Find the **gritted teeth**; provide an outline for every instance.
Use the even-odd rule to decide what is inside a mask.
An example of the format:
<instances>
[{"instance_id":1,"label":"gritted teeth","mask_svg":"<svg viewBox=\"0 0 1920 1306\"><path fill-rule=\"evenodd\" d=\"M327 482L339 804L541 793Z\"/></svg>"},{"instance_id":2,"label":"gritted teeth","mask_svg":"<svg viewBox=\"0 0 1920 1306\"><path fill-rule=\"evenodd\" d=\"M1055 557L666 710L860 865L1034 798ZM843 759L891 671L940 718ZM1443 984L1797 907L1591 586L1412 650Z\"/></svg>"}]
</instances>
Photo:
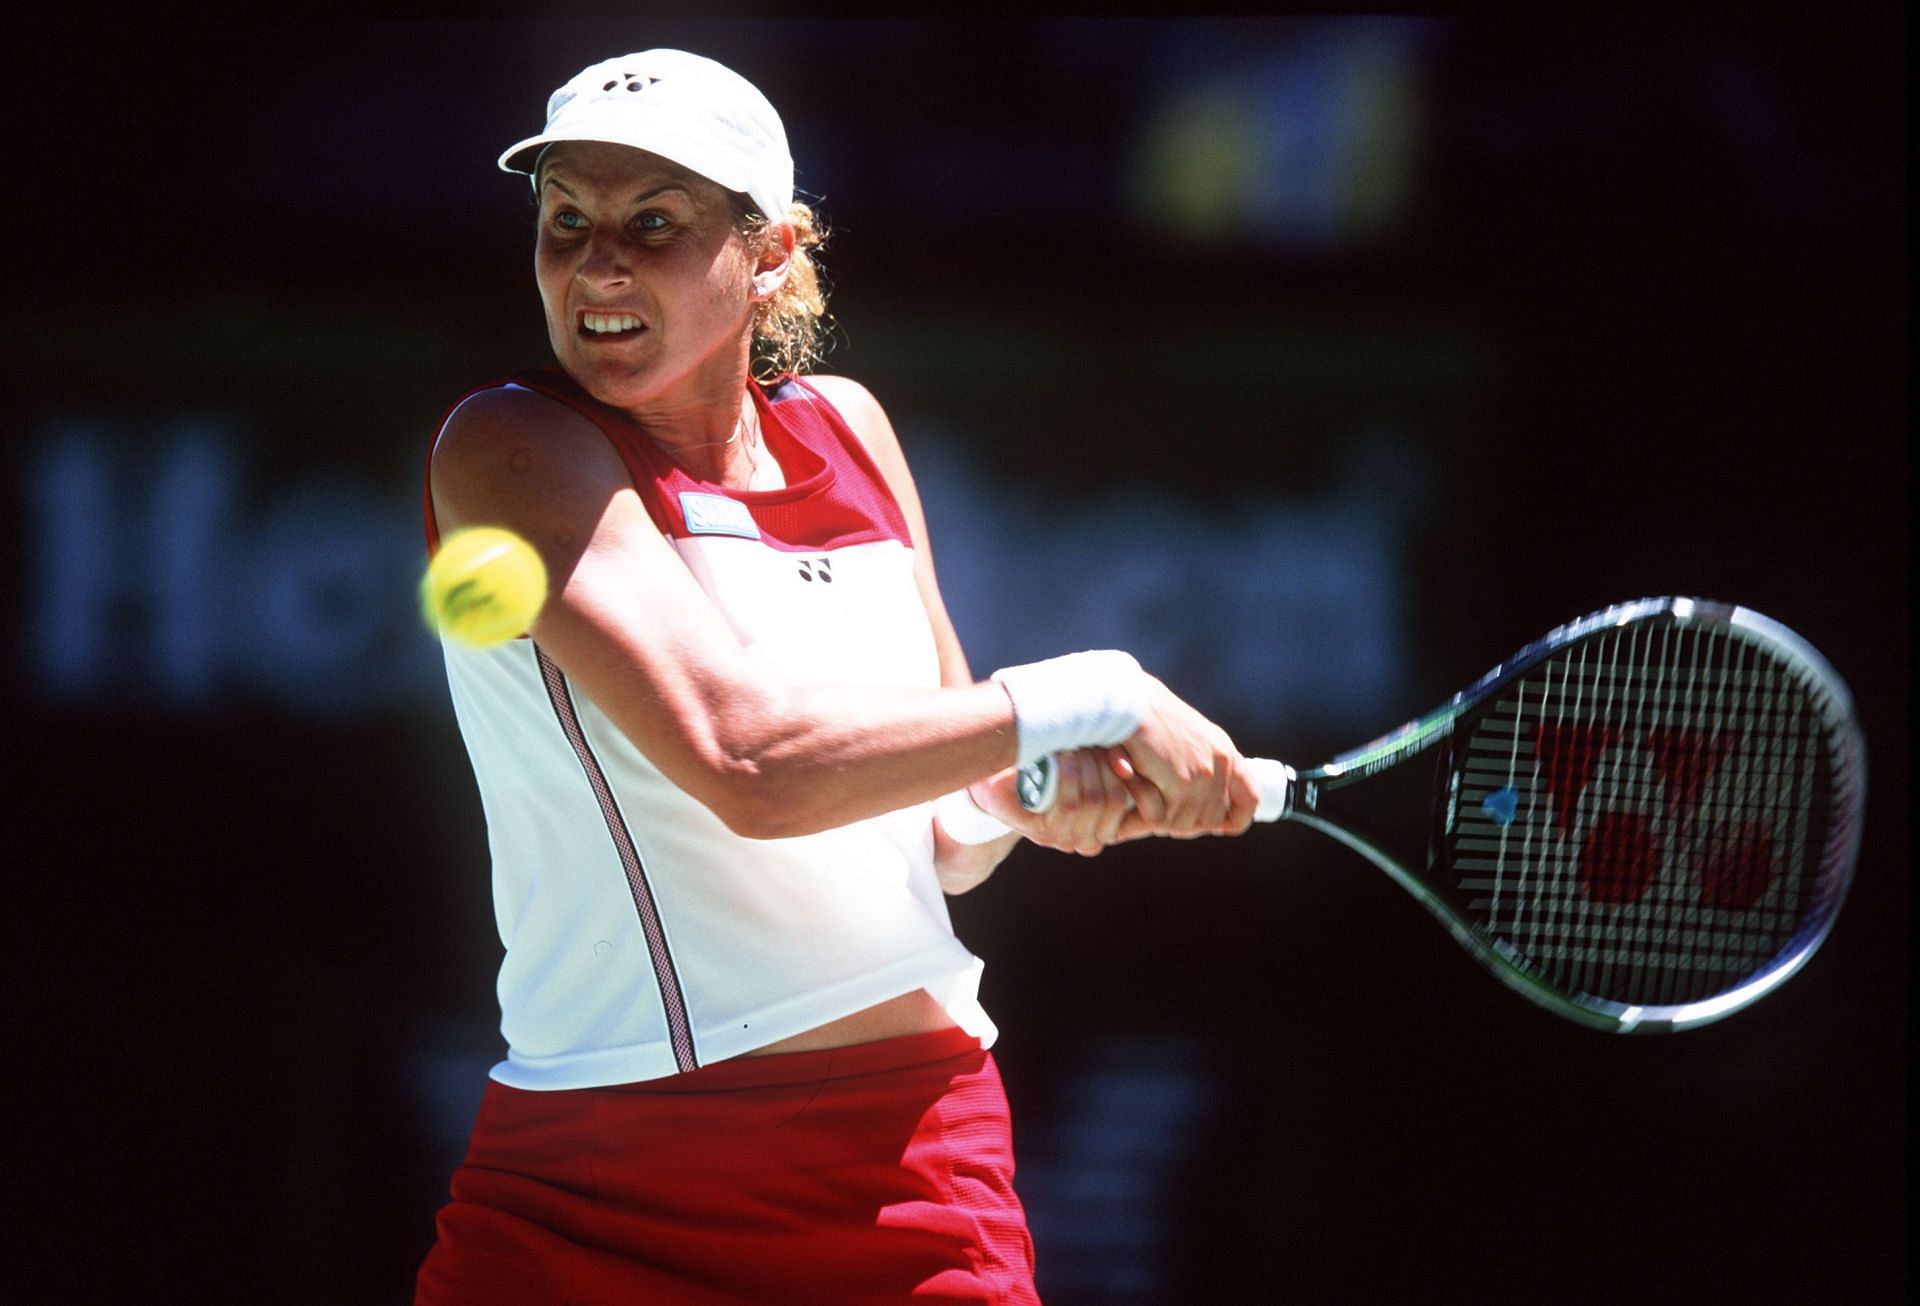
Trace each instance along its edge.
<instances>
[{"instance_id":1,"label":"gritted teeth","mask_svg":"<svg viewBox=\"0 0 1920 1306\"><path fill-rule=\"evenodd\" d=\"M644 324L637 316L626 313L605 313L588 311L582 314L582 326L585 331L595 334L614 334L641 329Z\"/></svg>"}]
</instances>

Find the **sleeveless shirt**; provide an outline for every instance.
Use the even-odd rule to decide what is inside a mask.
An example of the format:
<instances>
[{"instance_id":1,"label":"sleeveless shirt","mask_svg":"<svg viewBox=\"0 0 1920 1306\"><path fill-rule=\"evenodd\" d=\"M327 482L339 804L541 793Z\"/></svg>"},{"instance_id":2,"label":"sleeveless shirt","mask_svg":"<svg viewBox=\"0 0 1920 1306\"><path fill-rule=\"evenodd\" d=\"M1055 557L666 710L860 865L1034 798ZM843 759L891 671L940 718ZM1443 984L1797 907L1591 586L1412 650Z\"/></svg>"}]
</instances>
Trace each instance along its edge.
<instances>
[{"instance_id":1,"label":"sleeveless shirt","mask_svg":"<svg viewBox=\"0 0 1920 1306\"><path fill-rule=\"evenodd\" d=\"M658 1079L748 1051L924 987L962 1028L991 1045L995 1030L976 999L981 965L955 937L935 872L929 803L801 837L758 840L738 835L660 772L530 638L482 650L442 641L451 694L487 818L496 920L505 952L497 985L508 1055L490 1075L517 1089L562 1089ZM914 575L911 536L883 475L833 406L801 380L753 394L767 451L779 461L788 485L769 491L738 491L690 477L620 412L594 401L557 367L501 382L545 395L592 420L618 452L649 515L726 619L758 672L781 683L938 687L938 653ZM438 546L429 484L425 518L430 549Z\"/></svg>"}]
</instances>

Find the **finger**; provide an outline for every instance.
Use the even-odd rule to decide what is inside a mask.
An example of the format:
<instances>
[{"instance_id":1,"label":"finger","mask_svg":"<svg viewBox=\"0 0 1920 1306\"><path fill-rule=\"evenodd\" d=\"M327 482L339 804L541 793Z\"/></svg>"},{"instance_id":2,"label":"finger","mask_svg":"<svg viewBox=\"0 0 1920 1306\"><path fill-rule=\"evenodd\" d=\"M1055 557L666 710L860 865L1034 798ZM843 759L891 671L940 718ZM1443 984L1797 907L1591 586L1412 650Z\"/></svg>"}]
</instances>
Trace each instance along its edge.
<instances>
[{"instance_id":1,"label":"finger","mask_svg":"<svg viewBox=\"0 0 1920 1306\"><path fill-rule=\"evenodd\" d=\"M1090 802L1074 813L1071 819L1073 848L1081 856L1091 856L1103 846L1098 837L1098 827L1102 814L1100 807Z\"/></svg>"},{"instance_id":2,"label":"finger","mask_svg":"<svg viewBox=\"0 0 1920 1306\"><path fill-rule=\"evenodd\" d=\"M1192 838L1202 832L1206 825L1207 806L1203 789L1193 780L1188 780L1167 798L1166 833L1175 837Z\"/></svg>"},{"instance_id":3,"label":"finger","mask_svg":"<svg viewBox=\"0 0 1920 1306\"><path fill-rule=\"evenodd\" d=\"M1169 728L1169 723L1156 716L1146 722L1121 747L1135 776L1157 786L1164 793L1170 793L1177 789L1176 763L1169 755L1168 749L1180 746L1181 736L1178 730Z\"/></svg>"},{"instance_id":4,"label":"finger","mask_svg":"<svg viewBox=\"0 0 1920 1306\"><path fill-rule=\"evenodd\" d=\"M1133 809L1133 800L1129 789L1111 765L1108 756L1096 753L1093 757L1095 775L1099 783L1098 805L1094 808L1090 836L1103 848L1115 840L1120 824Z\"/></svg>"},{"instance_id":5,"label":"finger","mask_svg":"<svg viewBox=\"0 0 1920 1306\"><path fill-rule=\"evenodd\" d=\"M1073 755L1080 783L1080 800L1082 804L1097 805L1106 801L1106 787L1109 779L1107 766L1103 751L1098 749L1077 750Z\"/></svg>"},{"instance_id":6,"label":"finger","mask_svg":"<svg viewBox=\"0 0 1920 1306\"><path fill-rule=\"evenodd\" d=\"M1165 797L1157 787L1143 779L1134 779L1127 784L1133 811L1144 825L1153 830L1165 829L1167 823L1168 811Z\"/></svg>"},{"instance_id":7,"label":"finger","mask_svg":"<svg viewBox=\"0 0 1920 1306\"><path fill-rule=\"evenodd\" d=\"M1141 822L1153 833L1168 828L1169 806L1166 789L1150 773L1151 767L1143 764L1143 758L1130 747L1123 745L1121 750L1127 761L1127 769L1132 773L1126 784Z\"/></svg>"},{"instance_id":8,"label":"finger","mask_svg":"<svg viewBox=\"0 0 1920 1306\"><path fill-rule=\"evenodd\" d=\"M1214 777L1208 774L1197 783L1192 800L1186 809L1187 822L1182 828L1182 837L1204 837L1224 832L1227 813L1227 803L1223 785Z\"/></svg>"},{"instance_id":9,"label":"finger","mask_svg":"<svg viewBox=\"0 0 1920 1306\"><path fill-rule=\"evenodd\" d=\"M1258 804L1258 792L1243 756L1227 741L1220 763L1221 806L1217 833L1232 835L1243 833L1251 825L1253 812Z\"/></svg>"},{"instance_id":10,"label":"finger","mask_svg":"<svg viewBox=\"0 0 1920 1306\"><path fill-rule=\"evenodd\" d=\"M1130 811L1136 806L1132 790L1127 780L1115 768L1109 767L1102 771L1103 787L1108 805L1119 807L1122 811Z\"/></svg>"},{"instance_id":11,"label":"finger","mask_svg":"<svg viewBox=\"0 0 1920 1306\"><path fill-rule=\"evenodd\" d=\"M1258 789L1242 760L1242 764L1238 766L1229 787L1228 833L1237 835L1244 833L1250 828L1260 797Z\"/></svg>"},{"instance_id":12,"label":"finger","mask_svg":"<svg viewBox=\"0 0 1920 1306\"><path fill-rule=\"evenodd\" d=\"M1132 811L1133 805L1131 795L1127 787L1110 768L1102 771L1104 798L1096 834L1103 846L1115 841L1122 823Z\"/></svg>"},{"instance_id":13,"label":"finger","mask_svg":"<svg viewBox=\"0 0 1920 1306\"><path fill-rule=\"evenodd\" d=\"M1056 756L1057 788L1056 801L1044 816L1051 847L1064 852L1079 854L1088 846L1087 833L1090 817L1085 805L1085 777L1084 760L1078 752L1066 752Z\"/></svg>"},{"instance_id":14,"label":"finger","mask_svg":"<svg viewBox=\"0 0 1920 1306\"><path fill-rule=\"evenodd\" d=\"M1218 781L1209 754L1201 753L1192 757L1175 774L1176 788L1168 794L1167 832L1183 837L1191 837L1210 832L1224 808L1218 790Z\"/></svg>"},{"instance_id":15,"label":"finger","mask_svg":"<svg viewBox=\"0 0 1920 1306\"><path fill-rule=\"evenodd\" d=\"M1224 806L1216 795L1213 777L1204 771L1195 777L1183 798L1180 811L1179 837L1190 838L1211 834Z\"/></svg>"},{"instance_id":16,"label":"finger","mask_svg":"<svg viewBox=\"0 0 1920 1306\"><path fill-rule=\"evenodd\" d=\"M1158 832L1145 821L1138 809L1126 813L1119 823L1115 837L1115 842L1125 842L1154 836Z\"/></svg>"},{"instance_id":17,"label":"finger","mask_svg":"<svg viewBox=\"0 0 1920 1306\"><path fill-rule=\"evenodd\" d=\"M1084 849L1096 851L1104 847L1105 841L1102 836L1110 822L1112 798L1109 786L1117 783L1110 775L1100 750L1086 750L1079 755L1081 771L1081 807L1077 814L1076 827Z\"/></svg>"},{"instance_id":18,"label":"finger","mask_svg":"<svg viewBox=\"0 0 1920 1306\"><path fill-rule=\"evenodd\" d=\"M1238 773L1238 756L1223 735L1211 759L1211 765L1203 787L1204 830L1209 834L1222 834L1231 832L1231 815L1233 800L1232 784Z\"/></svg>"},{"instance_id":19,"label":"finger","mask_svg":"<svg viewBox=\"0 0 1920 1306\"><path fill-rule=\"evenodd\" d=\"M1054 763L1058 779L1058 786L1055 801L1056 810L1071 811L1079 806L1081 791L1081 772L1078 752L1063 752L1055 756Z\"/></svg>"}]
</instances>

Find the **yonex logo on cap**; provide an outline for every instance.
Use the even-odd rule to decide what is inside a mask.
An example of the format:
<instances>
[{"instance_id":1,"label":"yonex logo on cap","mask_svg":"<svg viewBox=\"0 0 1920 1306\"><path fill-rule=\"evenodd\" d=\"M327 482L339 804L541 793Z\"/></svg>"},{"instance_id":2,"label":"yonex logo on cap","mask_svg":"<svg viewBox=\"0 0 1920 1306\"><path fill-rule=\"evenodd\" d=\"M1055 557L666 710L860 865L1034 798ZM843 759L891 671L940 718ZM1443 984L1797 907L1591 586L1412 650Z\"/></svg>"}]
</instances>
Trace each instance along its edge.
<instances>
[{"instance_id":1,"label":"yonex logo on cap","mask_svg":"<svg viewBox=\"0 0 1920 1306\"><path fill-rule=\"evenodd\" d=\"M643 91L661 79L640 74L621 74L620 76L605 83L602 88L603 92L611 92L621 84L621 78L625 78L625 89L630 92Z\"/></svg>"}]
</instances>

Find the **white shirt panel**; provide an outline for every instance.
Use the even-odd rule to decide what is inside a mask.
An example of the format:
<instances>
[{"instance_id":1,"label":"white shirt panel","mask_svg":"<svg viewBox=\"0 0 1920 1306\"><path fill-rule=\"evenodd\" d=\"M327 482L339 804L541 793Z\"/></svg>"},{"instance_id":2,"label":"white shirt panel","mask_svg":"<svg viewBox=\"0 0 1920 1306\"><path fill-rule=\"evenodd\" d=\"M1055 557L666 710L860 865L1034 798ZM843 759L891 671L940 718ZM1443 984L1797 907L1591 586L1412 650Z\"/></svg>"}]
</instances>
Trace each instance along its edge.
<instances>
[{"instance_id":1,"label":"white shirt panel","mask_svg":"<svg viewBox=\"0 0 1920 1306\"><path fill-rule=\"evenodd\" d=\"M930 991L961 1026L990 1042L995 1031L976 1001L980 965L955 938L934 873L930 807L922 805L796 839L752 840L733 834L704 806L666 779L585 696L567 684L557 710L531 643L523 639L489 651L446 646L449 680L488 818L497 918L506 951L498 986L509 1053L492 1076L516 1088L554 1089L653 1079L680 1070L663 1009L661 964L683 1000L698 1064L736 1055L918 988ZM938 685L938 655L914 579L912 552L893 539L800 554L739 537L705 535L675 540L676 549L730 621L756 666L790 684ZM632 846L666 946L666 964L651 953L632 883L583 760L560 720L568 710Z\"/></svg>"}]
</instances>

